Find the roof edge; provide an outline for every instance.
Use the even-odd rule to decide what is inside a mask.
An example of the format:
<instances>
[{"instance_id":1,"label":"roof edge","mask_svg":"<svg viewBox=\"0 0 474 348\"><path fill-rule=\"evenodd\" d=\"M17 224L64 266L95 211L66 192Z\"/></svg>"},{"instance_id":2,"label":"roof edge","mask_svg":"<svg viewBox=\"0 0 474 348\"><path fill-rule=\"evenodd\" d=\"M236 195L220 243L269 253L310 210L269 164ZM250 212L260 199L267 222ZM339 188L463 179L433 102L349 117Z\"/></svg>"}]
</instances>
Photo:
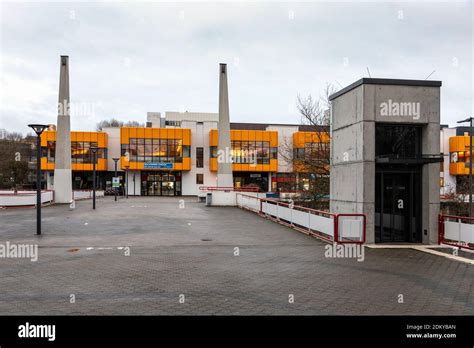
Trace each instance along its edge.
<instances>
[{"instance_id":1,"label":"roof edge","mask_svg":"<svg viewBox=\"0 0 474 348\"><path fill-rule=\"evenodd\" d=\"M364 84L377 85L393 85L408 86L431 87L441 87L443 81L431 80L420 80L398 79L376 78L362 78L345 87L339 91L329 96L330 101Z\"/></svg>"}]
</instances>

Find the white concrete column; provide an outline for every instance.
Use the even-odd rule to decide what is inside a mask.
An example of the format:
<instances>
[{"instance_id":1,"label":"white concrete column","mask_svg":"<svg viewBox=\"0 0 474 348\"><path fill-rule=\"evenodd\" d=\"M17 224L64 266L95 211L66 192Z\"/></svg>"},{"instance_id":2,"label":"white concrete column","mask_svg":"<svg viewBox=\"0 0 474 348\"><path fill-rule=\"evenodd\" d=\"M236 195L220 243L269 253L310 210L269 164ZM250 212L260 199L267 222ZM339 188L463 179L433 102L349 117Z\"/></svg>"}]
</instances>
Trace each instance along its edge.
<instances>
[{"instance_id":1,"label":"white concrete column","mask_svg":"<svg viewBox=\"0 0 474 348\"><path fill-rule=\"evenodd\" d=\"M72 183L71 160L70 118L70 106L69 83L69 71L68 56L61 56L60 63L60 76L59 89L58 110L56 140L55 166L54 175L55 203L69 203L72 199Z\"/></svg>"},{"instance_id":2,"label":"white concrete column","mask_svg":"<svg viewBox=\"0 0 474 348\"><path fill-rule=\"evenodd\" d=\"M233 187L232 164L227 157L221 154L230 154L231 148L230 132L229 109L227 78L227 68L226 64L220 64L219 69L219 113L218 136L218 157L217 186L222 187Z\"/></svg>"}]
</instances>

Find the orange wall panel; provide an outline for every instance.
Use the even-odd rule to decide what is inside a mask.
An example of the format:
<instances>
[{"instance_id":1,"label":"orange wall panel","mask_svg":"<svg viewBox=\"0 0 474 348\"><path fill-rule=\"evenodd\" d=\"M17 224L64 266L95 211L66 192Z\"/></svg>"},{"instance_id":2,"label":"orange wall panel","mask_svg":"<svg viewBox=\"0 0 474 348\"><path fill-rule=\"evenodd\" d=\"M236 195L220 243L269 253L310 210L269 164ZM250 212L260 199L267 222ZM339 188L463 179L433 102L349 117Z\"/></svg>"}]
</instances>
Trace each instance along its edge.
<instances>
[{"instance_id":1,"label":"orange wall panel","mask_svg":"<svg viewBox=\"0 0 474 348\"><path fill-rule=\"evenodd\" d=\"M151 128L145 128L144 132L144 136L146 139L150 139L153 138L153 132Z\"/></svg>"},{"instance_id":2,"label":"orange wall panel","mask_svg":"<svg viewBox=\"0 0 474 348\"><path fill-rule=\"evenodd\" d=\"M210 171L216 172L217 170L217 158L211 158L210 161Z\"/></svg>"},{"instance_id":3,"label":"orange wall panel","mask_svg":"<svg viewBox=\"0 0 474 348\"><path fill-rule=\"evenodd\" d=\"M191 158L186 158L188 157L184 158L183 157L182 170L191 170Z\"/></svg>"}]
</instances>

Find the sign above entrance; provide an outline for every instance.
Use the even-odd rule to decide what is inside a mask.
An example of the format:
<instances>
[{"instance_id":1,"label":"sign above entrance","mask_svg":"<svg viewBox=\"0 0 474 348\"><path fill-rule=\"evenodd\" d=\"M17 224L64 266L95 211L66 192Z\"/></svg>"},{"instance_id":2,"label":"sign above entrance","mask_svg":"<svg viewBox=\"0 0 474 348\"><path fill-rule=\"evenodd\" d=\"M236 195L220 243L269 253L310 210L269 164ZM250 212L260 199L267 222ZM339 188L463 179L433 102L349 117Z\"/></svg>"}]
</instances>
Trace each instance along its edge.
<instances>
[{"instance_id":1,"label":"sign above entrance","mask_svg":"<svg viewBox=\"0 0 474 348\"><path fill-rule=\"evenodd\" d=\"M144 165L144 169L173 169L173 163L167 162L145 162Z\"/></svg>"}]
</instances>

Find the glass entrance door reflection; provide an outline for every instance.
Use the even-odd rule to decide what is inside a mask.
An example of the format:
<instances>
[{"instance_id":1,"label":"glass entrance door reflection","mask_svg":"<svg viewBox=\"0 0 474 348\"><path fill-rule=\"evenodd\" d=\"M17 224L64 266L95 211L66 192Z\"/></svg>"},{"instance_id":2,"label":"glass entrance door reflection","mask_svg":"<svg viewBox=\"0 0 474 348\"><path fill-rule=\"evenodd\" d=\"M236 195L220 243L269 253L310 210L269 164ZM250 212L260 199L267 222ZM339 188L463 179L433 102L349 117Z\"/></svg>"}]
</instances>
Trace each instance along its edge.
<instances>
[{"instance_id":1,"label":"glass entrance door reflection","mask_svg":"<svg viewBox=\"0 0 474 348\"><path fill-rule=\"evenodd\" d=\"M173 196L181 194L181 176L179 172L170 172L152 171L147 172L142 172L142 195L147 196Z\"/></svg>"},{"instance_id":2,"label":"glass entrance door reflection","mask_svg":"<svg viewBox=\"0 0 474 348\"><path fill-rule=\"evenodd\" d=\"M420 174L417 172L380 172L376 174L375 227L376 242L421 242L421 211L420 207L421 201Z\"/></svg>"}]
</instances>

